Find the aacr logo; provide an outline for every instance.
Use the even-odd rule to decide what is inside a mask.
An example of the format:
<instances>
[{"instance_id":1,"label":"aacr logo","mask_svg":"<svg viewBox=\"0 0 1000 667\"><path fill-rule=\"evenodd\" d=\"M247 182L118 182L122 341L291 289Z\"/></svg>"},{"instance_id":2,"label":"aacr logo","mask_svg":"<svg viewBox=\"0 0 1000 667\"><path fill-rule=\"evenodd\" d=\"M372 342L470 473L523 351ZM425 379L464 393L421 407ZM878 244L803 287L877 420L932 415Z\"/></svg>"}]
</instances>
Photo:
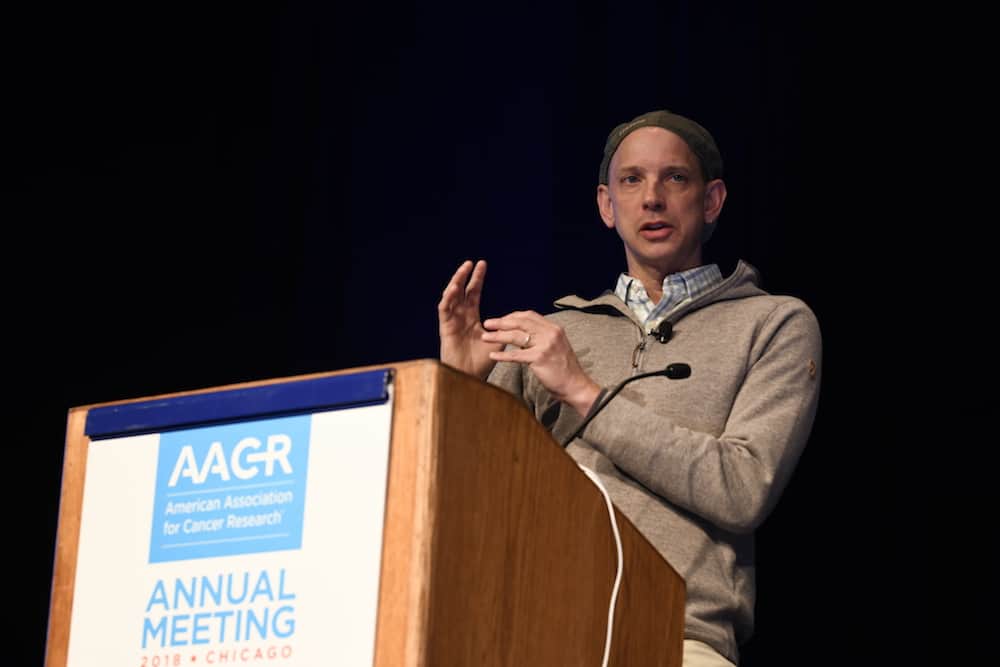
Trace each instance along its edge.
<instances>
[{"instance_id":1,"label":"aacr logo","mask_svg":"<svg viewBox=\"0 0 1000 667\"><path fill-rule=\"evenodd\" d=\"M254 437L244 437L232 449L227 460L222 442L218 441L212 442L203 460L199 462L193 446L189 444L183 446L178 456L168 483L168 487L175 487L180 477L188 477L193 484L202 484L212 475L214 481L228 481L233 477L242 480L252 479L260 473L262 465L264 478L274 475L276 462L284 474L292 474L292 467L288 459L292 446L292 439L287 435L281 433L267 436L266 445Z\"/></svg>"}]
</instances>

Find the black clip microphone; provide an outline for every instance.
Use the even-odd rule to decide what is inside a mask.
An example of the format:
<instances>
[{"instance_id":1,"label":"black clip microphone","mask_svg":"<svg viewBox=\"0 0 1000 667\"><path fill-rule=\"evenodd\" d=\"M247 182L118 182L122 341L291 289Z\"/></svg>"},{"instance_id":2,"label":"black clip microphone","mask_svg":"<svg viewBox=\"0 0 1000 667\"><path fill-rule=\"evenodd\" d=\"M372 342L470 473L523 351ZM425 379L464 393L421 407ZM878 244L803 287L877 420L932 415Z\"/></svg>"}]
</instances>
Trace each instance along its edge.
<instances>
[{"instance_id":1,"label":"black clip microphone","mask_svg":"<svg viewBox=\"0 0 1000 667\"><path fill-rule=\"evenodd\" d=\"M632 376L619 383L607 396L600 405L590 411L584 420L578 427L562 444L564 448L580 435L593 418L628 384L636 380L656 376L664 376L670 379L683 379L691 376L691 367L685 363L671 363L661 370L644 373ZM670 328L668 323L668 333Z\"/></svg>"},{"instance_id":2,"label":"black clip microphone","mask_svg":"<svg viewBox=\"0 0 1000 667\"><path fill-rule=\"evenodd\" d=\"M660 343L666 343L671 339L673 334L671 321L663 320L651 333L655 336Z\"/></svg>"}]
</instances>

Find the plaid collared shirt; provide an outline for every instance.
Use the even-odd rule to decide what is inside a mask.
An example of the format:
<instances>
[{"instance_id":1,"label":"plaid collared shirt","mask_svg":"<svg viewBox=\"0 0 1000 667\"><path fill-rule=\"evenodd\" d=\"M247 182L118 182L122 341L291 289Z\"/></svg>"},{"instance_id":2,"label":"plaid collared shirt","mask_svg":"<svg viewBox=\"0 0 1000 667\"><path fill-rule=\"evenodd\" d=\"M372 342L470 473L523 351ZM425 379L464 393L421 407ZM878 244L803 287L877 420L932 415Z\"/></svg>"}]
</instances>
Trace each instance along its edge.
<instances>
[{"instance_id":1,"label":"plaid collared shirt","mask_svg":"<svg viewBox=\"0 0 1000 667\"><path fill-rule=\"evenodd\" d=\"M615 294L632 310L643 325L647 333L652 331L678 307L689 302L724 279L717 264L711 264L668 275L663 280L663 294L661 300L654 305L641 282L625 273L620 274L615 289Z\"/></svg>"}]
</instances>

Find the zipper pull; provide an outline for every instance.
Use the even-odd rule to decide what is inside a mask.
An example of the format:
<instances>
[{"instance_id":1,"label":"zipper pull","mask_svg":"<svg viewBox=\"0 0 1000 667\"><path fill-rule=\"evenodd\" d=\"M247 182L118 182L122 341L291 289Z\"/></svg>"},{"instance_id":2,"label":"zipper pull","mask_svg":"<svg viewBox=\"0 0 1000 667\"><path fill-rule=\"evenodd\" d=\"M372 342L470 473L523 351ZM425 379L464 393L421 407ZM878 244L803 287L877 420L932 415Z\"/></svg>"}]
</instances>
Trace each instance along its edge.
<instances>
[{"instance_id":1,"label":"zipper pull","mask_svg":"<svg viewBox=\"0 0 1000 667\"><path fill-rule=\"evenodd\" d=\"M645 335L639 342L633 352L632 357L632 365L633 369L637 368L639 361L639 357L641 353L644 349L646 344L646 340Z\"/></svg>"}]
</instances>

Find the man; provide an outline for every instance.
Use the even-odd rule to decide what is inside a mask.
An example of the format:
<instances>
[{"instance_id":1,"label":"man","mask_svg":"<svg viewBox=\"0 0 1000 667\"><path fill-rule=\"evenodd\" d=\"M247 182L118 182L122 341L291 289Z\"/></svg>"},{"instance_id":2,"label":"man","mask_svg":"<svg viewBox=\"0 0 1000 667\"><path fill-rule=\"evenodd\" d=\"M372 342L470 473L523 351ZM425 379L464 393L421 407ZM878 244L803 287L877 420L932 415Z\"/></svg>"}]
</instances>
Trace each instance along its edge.
<instances>
[{"instance_id":1,"label":"man","mask_svg":"<svg viewBox=\"0 0 1000 667\"><path fill-rule=\"evenodd\" d=\"M703 265L702 247L717 223L727 194L718 147L707 130L688 118L663 110L646 113L613 129L606 142L597 191L597 207L604 224L622 239L627 268L613 289L590 301L573 295L557 301L552 315L523 311L480 322L479 307L486 270L485 261L462 263L447 286L438 305L441 361L519 395L560 442L572 435L588 415L593 418L566 449L578 463L598 473L611 498L687 582L684 667L737 665L740 645L752 634L755 595L753 532L770 513L791 476L812 427L819 395L821 340L817 318L802 300L763 292L755 269L743 261L725 278L715 264ZM678 361L691 365L691 376L680 382L655 377L632 382L603 406L608 390L632 375L659 369Z\"/></svg>"}]
</instances>

